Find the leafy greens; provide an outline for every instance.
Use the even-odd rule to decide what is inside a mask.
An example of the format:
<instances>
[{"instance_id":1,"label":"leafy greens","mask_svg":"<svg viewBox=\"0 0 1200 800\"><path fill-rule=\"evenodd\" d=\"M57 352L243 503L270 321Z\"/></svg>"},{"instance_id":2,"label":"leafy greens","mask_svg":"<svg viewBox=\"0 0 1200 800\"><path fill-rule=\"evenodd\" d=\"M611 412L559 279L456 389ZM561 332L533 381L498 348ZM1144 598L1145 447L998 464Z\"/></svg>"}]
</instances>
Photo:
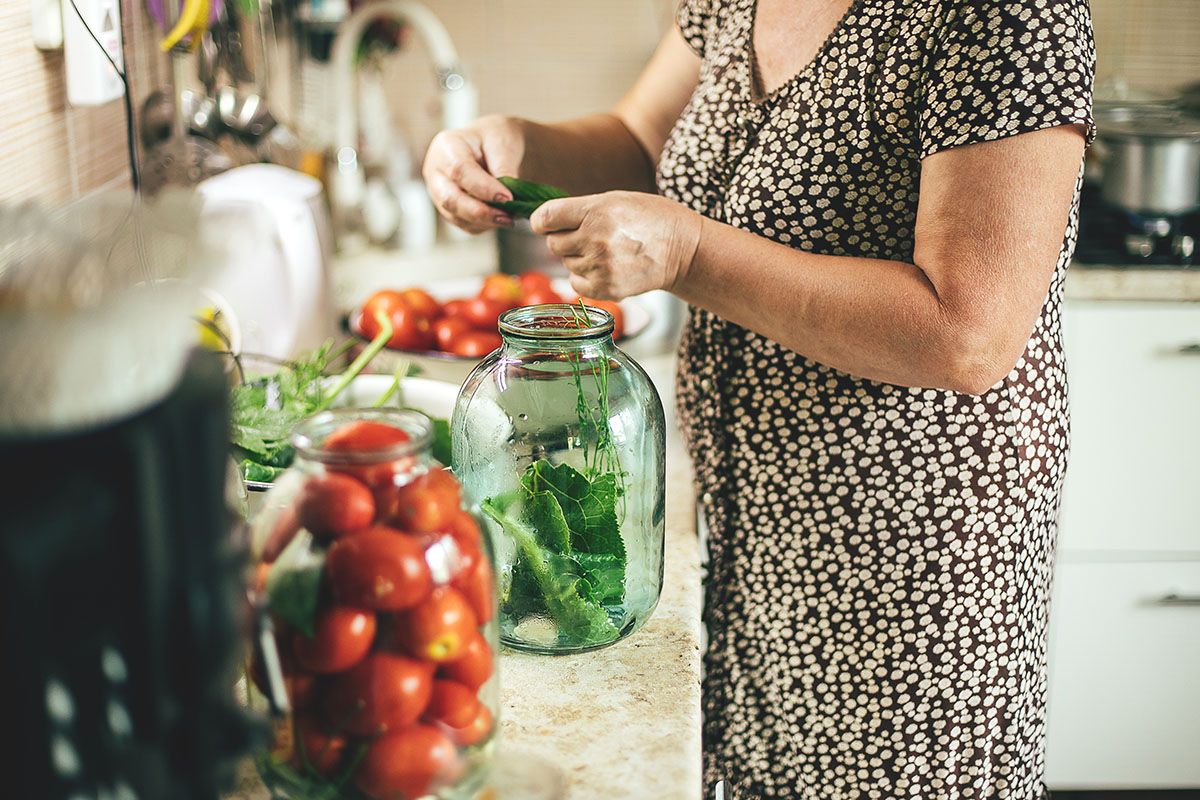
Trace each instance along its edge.
<instances>
[{"instance_id":1,"label":"leafy greens","mask_svg":"<svg viewBox=\"0 0 1200 800\"><path fill-rule=\"evenodd\" d=\"M569 196L566 192L553 186L531 182L508 176L502 176L497 179L513 194L513 200L489 203L494 207L506 212L516 217L529 217L541 205L548 200L564 198Z\"/></svg>"}]
</instances>

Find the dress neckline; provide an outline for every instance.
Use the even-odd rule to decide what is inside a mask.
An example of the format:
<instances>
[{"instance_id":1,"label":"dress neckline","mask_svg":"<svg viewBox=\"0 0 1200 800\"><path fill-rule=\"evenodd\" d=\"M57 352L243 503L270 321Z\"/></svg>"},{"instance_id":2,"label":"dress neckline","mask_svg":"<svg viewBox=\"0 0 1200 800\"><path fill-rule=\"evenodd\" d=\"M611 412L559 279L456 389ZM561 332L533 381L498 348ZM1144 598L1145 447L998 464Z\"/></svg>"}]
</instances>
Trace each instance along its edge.
<instances>
[{"instance_id":1,"label":"dress neckline","mask_svg":"<svg viewBox=\"0 0 1200 800\"><path fill-rule=\"evenodd\" d=\"M810 60L794 74L770 92L763 91L757 55L754 42L759 0L749 0L749 23L746 29L746 40L744 44L744 56L749 66L748 85L747 90L751 101L757 104L768 103L812 73L824 59L834 40L847 26L865 0L853 0L825 38Z\"/></svg>"}]
</instances>

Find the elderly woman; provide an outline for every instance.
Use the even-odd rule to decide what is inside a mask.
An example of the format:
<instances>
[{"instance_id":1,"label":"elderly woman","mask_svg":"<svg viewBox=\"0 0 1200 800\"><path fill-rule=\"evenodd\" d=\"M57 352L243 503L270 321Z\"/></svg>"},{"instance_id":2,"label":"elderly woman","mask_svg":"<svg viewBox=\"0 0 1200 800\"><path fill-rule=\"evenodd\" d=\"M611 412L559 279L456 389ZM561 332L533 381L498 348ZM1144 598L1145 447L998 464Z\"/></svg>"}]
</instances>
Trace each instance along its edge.
<instances>
[{"instance_id":1,"label":"elderly woman","mask_svg":"<svg viewBox=\"0 0 1200 800\"><path fill-rule=\"evenodd\" d=\"M471 232L512 223L484 202L510 197L494 176L508 174L560 185L577 196L547 203L531 218L583 294L607 299L667 288L692 306L679 360L678 405L710 534L704 691L706 795L722 780L743 798L1037 798L1042 792L1047 607L1068 431L1060 315L1064 272L1073 251L1094 57L1086 0L684 0L677 21L634 86L612 112L552 125L495 117L436 137L423 170L433 197L446 218Z\"/></svg>"}]
</instances>

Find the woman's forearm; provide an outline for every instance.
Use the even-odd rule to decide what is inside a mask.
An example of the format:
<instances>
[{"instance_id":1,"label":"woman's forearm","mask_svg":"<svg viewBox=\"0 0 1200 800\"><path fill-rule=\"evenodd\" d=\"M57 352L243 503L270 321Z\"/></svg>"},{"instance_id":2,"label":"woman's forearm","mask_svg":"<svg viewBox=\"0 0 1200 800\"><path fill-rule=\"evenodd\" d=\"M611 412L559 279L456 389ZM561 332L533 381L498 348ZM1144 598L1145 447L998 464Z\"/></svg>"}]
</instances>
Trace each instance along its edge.
<instances>
[{"instance_id":1,"label":"woman's forearm","mask_svg":"<svg viewBox=\"0 0 1200 800\"><path fill-rule=\"evenodd\" d=\"M926 273L913 264L894 261L817 255L788 247L731 226L704 219L693 262L674 288L679 297L766 337L813 360L860 377L908 386L922 386L980 393L1002 378L1018 355L1009 343L990 341L985 312L972 316L957 315L944 306Z\"/></svg>"},{"instance_id":2,"label":"woman's forearm","mask_svg":"<svg viewBox=\"0 0 1200 800\"><path fill-rule=\"evenodd\" d=\"M591 194L620 189L651 192L655 191L654 165L640 143L619 118L613 114L601 113L553 124L544 124L524 120L520 122L524 143L524 150L519 177L558 186L573 195Z\"/></svg>"}]
</instances>

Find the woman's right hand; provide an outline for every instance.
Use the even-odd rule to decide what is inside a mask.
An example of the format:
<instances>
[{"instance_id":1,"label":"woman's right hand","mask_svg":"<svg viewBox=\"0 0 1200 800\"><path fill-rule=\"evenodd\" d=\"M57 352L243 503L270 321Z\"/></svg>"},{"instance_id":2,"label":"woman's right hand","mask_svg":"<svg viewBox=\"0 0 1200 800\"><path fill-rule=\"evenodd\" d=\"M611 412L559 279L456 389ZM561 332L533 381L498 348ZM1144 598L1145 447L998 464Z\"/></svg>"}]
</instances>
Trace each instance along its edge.
<instances>
[{"instance_id":1,"label":"woman's right hand","mask_svg":"<svg viewBox=\"0 0 1200 800\"><path fill-rule=\"evenodd\" d=\"M524 154L524 135L520 120L509 117L487 116L463 128L442 131L432 140L423 164L422 173L429 193L438 211L448 222L474 234L498 227L513 225L509 215L490 206L486 202L504 202L512 199L512 195L495 176L500 175L516 175Z\"/></svg>"}]
</instances>

